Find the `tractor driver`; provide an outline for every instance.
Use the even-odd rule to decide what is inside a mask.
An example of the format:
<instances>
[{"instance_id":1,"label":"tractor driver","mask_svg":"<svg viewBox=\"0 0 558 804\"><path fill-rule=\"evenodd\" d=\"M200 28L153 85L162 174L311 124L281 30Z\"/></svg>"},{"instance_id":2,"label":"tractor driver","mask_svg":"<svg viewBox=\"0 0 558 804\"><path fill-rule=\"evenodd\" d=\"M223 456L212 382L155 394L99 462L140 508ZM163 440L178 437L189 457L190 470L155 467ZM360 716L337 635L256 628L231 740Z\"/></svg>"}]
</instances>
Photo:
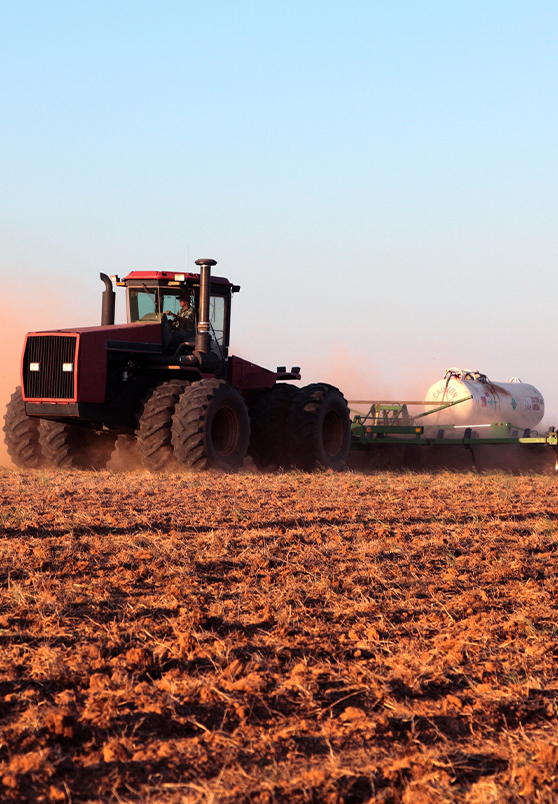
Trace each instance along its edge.
<instances>
[{"instance_id":1,"label":"tractor driver","mask_svg":"<svg viewBox=\"0 0 558 804\"><path fill-rule=\"evenodd\" d=\"M171 327L175 330L182 331L195 331L195 313L194 309L191 305L191 301L190 294L186 291L180 292L179 301L180 309L177 313L173 313L169 310L165 311L165 315L172 317Z\"/></svg>"}]
</instances>

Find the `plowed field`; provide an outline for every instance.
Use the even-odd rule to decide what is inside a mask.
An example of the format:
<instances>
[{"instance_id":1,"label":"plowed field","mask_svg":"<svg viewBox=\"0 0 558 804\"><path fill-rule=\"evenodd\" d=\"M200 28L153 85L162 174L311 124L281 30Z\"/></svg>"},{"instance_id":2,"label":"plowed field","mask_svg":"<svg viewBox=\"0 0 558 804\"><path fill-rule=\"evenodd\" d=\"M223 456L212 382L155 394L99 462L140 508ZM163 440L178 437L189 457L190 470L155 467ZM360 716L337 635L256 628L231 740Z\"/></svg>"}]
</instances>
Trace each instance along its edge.
<instances>
[{"instance_id":1,"label":"plowed field","mask_svg":"<svg viewBox=\"0 0 558 804\"><path fill-rule=\"evenodd\" d=\"M199 476L132 473L22 472L1 469L0 748L0 798L5 801L132 802L495 802L556 801L558 797L558 617L558 480L552 477L431 473Z\"/></svg>"}]
</instances>

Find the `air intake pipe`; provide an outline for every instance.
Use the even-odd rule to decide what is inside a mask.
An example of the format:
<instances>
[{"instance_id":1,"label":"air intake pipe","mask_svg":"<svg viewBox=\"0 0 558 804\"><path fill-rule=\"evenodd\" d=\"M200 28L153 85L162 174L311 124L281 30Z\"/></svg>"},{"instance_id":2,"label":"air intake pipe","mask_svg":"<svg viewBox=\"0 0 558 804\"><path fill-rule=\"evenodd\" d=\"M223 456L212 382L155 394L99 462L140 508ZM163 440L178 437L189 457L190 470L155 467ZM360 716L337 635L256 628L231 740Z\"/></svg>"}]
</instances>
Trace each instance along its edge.
<instances>
[{"instance_id":1,"label":"air intake pipe","mask_svg":"<svg viewBox=\"0 0 558 804\"><path fill-rule=\"evenodd\" d=\"M203 373L215 373L219 368L220 363L218 357L214 352L204 353L196 351L191 354L176 354L171 356L165 355L146 355L146 359L149 365L163 365L167 367L174 366L197 368Z\"/></svg>"},{"instance_id":2,"label":"air intake pipe","mask_svg":"<svg viewBox=\"0 0 558 804\"><path fill-rule=\"evenodd\" d=\"M109 276L103 273L100 273L100 278L105 284L105 289L102 295L102 307L101 326L110 326L115 324L115 299L116 295L112 288L112 282Z\"/></svg>"},{"instance_id":3,"label":"air intake pipe","mask_svg":"<svg viewBox=\"0 0 558 804\"><path fill-rule=\"evenodd\" d=\"M200 287L199 308L198 323L195 344L195 352L208 355L211 351L211 339L209 315L210 295L211 267L218 263L212 259L198 259L194 263L200 267Z\"/></svg>"}]
</instances>

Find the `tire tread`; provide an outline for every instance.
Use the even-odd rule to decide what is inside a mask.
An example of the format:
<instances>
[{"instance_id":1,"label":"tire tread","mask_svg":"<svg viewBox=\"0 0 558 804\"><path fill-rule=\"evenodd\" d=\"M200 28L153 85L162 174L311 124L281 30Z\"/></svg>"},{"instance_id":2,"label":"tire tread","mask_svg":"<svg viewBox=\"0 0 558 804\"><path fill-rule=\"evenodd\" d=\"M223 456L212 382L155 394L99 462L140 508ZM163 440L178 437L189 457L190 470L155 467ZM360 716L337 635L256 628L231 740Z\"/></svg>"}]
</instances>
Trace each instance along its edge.
<instances>
[{"instance_id":1,"label":"tire tread","mask_svg":"<svg viewBox=\"0 0 558 804\"><path fill-rule=\"evenodd\" d=\"M156 472L166 470L176 466L171 436L172 419L176 405L181 395L191 383L176 379L157 385L144 399L138 417L138 425L136 429L136 447L142 463L152 471Z\"/></svg>"},{"instance_id":2,"label":"tire tread","mask_svg":"<svg viewBox=\"0 0 558 804\"><path fill-rule=\"evenodd\" d=\"M350 415L346 401L339 389L326 383L313 383L301 389L294 399L288 413L286 426L288 454L292 465L304 471L310 472L320 468L329 468L340 471L345 467L350 445ZM337 456L327 456L322 448L321 433L317 431L321 412L332 406L337 407L344 427L344 442Z\"/></svg>"},{"instance_id":3,"label":"tire tread","mask_svg":"<svg viewBox=\"0 0 558 804\"><path fill-rule=\"evenodd\" d=\"M180 464L191 471L203 471L211 468L233 471L241 465L248 445L249 431L248 413L243 399L239 391L227 381L215 379L208 379L193 383L183 394L176 406L172 426L172 441L175 456ZM229 460L215 460L208 445L205 423L212 402L221 395L233 392L235 400L245 412L245 422L247 430L246 448L241 447L240 452Z\"/></svg>"},{"instance_id":4,"label":"tire tread","mask_svg":"<svg viewBox=\"0 0 558 804\"><path fill-rule=\"evenodd\" d=\"M249 453L258 469L274 469L278 468L289 469L290 463L286 441L286 425L289 409L299 390L296 386L286 383L278 383L272 388L261 391L256 398L250 409L251 435Z\"/></svg>"},{"instance_id":5,"label":"tire tread","mask_svg":"<svg viewBox=\"0 0 558 804\"><path fill-rule=\"evenodd\" d=\"M39 441L39 420L34 419L26 414L20 386L12 395L6 409L3 428L6 447L9 455L14 464L22 468L39 468L44 465L44 458Z\"/></svg>"}]
</instances>

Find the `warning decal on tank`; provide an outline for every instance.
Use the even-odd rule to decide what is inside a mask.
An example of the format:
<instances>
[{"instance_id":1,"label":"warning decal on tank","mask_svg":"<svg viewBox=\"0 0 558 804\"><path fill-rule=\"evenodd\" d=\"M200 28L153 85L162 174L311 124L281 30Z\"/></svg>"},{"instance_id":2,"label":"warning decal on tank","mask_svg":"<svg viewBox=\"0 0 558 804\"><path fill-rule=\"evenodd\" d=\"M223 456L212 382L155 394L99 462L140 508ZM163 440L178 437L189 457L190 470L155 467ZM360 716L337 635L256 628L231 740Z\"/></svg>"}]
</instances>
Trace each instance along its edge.
<instances>
[{"instance_id":1,"label":"warning decal on tank","mask_svg":"<svg viewBox=\"0 0 558 804\"><path fill-rule=\"evenodd\" d=\"M432 395L433 399L438 399L441 395L442 397L446 396L454 398L458 395L458 390L451 386L447 386L446 383L441 383L439 387L436 389Z\"/></svg>"},{"instance_id":2,"label":"warning decal on tank","mask_svg":"<svg viewBox=\"0 0 558 804\"><path fill-rule=\"evenodd\" d=\"M539 397L526 397L524 400L525 410L541 411L541 405L544 404Z\"/></svg>"},{"instance_id":3,"label":"warning decal on tank","mask_svg":"<svg viewBox=\"0 0 558 804\"><path fill-rule=\"evenodd\" d=\"M512 397L511 404L513 411L514 409L514 412L517 407L517 402L514 397Z\"/></svg>"}]
</instances>

